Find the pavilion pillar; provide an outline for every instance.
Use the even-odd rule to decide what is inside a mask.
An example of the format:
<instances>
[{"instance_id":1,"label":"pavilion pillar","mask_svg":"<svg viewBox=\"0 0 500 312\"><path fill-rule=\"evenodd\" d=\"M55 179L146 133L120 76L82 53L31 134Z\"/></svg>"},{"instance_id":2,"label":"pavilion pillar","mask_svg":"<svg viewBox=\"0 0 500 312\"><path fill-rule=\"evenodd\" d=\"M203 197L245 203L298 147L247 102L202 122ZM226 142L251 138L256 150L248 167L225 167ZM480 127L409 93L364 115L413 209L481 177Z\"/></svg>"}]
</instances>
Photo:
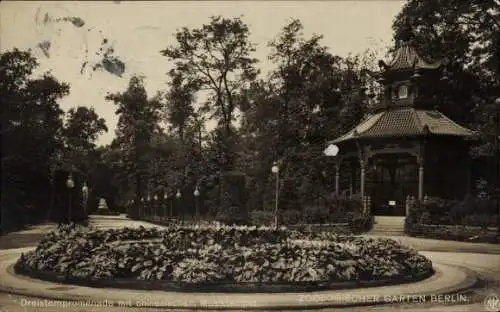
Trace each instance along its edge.
<instances>
[{"instance_id":1,"label":"pavilion pillar","mask_svg":"<svg viewBox=\"0 0 500 312\"><path fill-rule=\"evenodd\" d=\"M418 200L421 201L423 200L424 194L424 164L423 157L419 157L418 162L419 166L418 173Z\"/></svg>"},{"instance_id":2,"label":"pavilion pillar","mask_svg":"<svg viewBox=\"0 0 500 312\"><path fill-rule=\"evenodd\" d=\"M364 160L360 160L360 170L361 174L360 181L360 192L361 198L364 198L365 194L365 162Z\"/></svg>"}]
</instances>

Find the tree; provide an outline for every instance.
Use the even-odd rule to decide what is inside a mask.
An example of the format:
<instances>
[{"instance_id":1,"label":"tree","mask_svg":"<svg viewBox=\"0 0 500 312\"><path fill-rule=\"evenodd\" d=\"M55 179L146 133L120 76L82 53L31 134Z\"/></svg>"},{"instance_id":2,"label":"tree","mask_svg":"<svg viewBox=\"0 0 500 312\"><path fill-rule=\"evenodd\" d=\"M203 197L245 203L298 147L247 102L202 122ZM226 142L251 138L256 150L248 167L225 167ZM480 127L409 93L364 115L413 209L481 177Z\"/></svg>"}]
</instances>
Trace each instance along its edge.
<instances>
[{"instance_id":1,"label":"tree","mask_svg":"<svg viewBox=\"0 0 500 312\"><path fill-rule=\"evenodd\" d=\"M373 66L373 53L341 58L328 52L328 48L320 43L323 36L315 34L308 38L303 35L303 26L299 20L293 20L286 24L276 38L269 43L272 49L269 57L276 65L276 69L272 71L267 79L253 82L246 91L241 132L245 148L240 162L250 177L251 201L255 207L266 206L266 201L271 203L274 178L270 171L273 161L280 160L281 196L280 208L298 209L310 204L319 197L326 196L327 190L332 187L323 175L323 171L329 168L323 155L324 143L351 129L366 113L368 106L367 99L360 91L362 68Z\"/></svg>"},{"instance_id":2,"label":"tree","mask_svg":"<svg viewBox=\"0 0 500 312\"><path fill-rule=\"evenodd\" d=\"M500 94L500 4L496 1L484 1L476 0L465 2L456 0L448 1L443 0L426 2L412 0L407 2L396 18L393 25L395 39L397 40L408 33L408 27L412 31L414 43L423 56L434 60L444 58L448 59L447 72L449 83L442 89L440 108L445 114L462 124L479 131L482 139L480 144L472 147L471 154L477 159L479 170L476 174L494 180L495 176L493 168L495 164L494 151L495 117L495 100Z\"/></svg>"},{"instance_id":3,"label":"tree","mask_svg":"<svg viewBox=\"0 0 500 312\"><path fill-rule=\"evenodd\" d=\"M175 160L171 169L175 171L176 179L176 183L178 187L185 183L187 166L190 162L188 158L189 148L185 143L186 139L186 132L190 122L194 116L194 109L193 104L195 97L195 86L191 81L187 80L183 72L174 69L169 72L171 80L169 83L170 88L166 95L166 118L171 130L176 131L179 142L177 151L175 154Z\"/></svg>"},{"instance_id":4,"label":"tree","mask_svg":"<svg viewBox=\"0 0 500 312\"><path fill-rule=\"evenodd\" d=\"M193 116L194 112L193 103L194 100L195 86L185 78L183 72L172 70L169 73L171 80L169 84L170 88L166 96L167 103L166 104L166 120L170 125L172 130L176 130L180 141L183 142L186 128L189 121Z\"/></svg>"},{"instance_id":5,"label":"tree","mask_svg":"<svg viewBox=\"0 0 500 312\"><path fill-rule=\"evenodd\" d=\"M194 29L183 28L175 34L177 45L169 47L161 51L162 54L175 62L177 71L182 72L185 78L196 86L198 90L208 91L209 100L205 105L205 110L212 113L214 117L218 118L219 123L225 131L225 137L227 145L224 154L225 158L225 168L231 168L231 146L229 146L233 132L231 126L234 119L234 113L238 106L237 96L239 91L255 78L258 72L253 66L258 61L249 55L255 51L253 44L249 42L249 28L240 18L229 19L218 16L210 18L210 23Z\"/></svg>"},{"instance_id":6,"label":"tree","mask_svg":"<svg viewBox=\"0 0 500 312\"><path fill-rule=\"evenodd\" d=\"M116 137L112 145L118 146L122 153L122 157L119 161L120 169L123 173L122 181L132 185L135 189L135 201L138 202L144 193L144 184L148 177L148 170L150 155L151 140L155 134L161 132L159 122L161 115L162 104L160 94L149 100L141 77L133 76L130 80L127 90L121 93L109 94L105 99L113 102L118 106L116 112L119 117L116 132Z\"/></svg>"},{"instance_id":7,"label":"tree","mask_svg":"<svg viewBox=\"0 0 500 312\"><path fill-rule=\"evenodd\" d=\"M49 207L46 203L51 202L47 194L50 194L52 157L62 148L62 112L57 101L69 93L69 85L59 81L48 73L36 78L31 76L39 64L29 51L14 50L0 54L0 91L2 103L2 127L1 134L3 142L2 157L2 204L3 222L20 225L27 221L23 217L29 218L34 221L45 217Z\"/></svg>"},{"instance_id":8,"label":"tree","mask_svg":"<svg viewBox=\"0 0 500 312\"><path fill-rule=\"evenodd\" d=\"M71 108L67 113L67 119L63 130L63 134L70 163L80 168L83 172L87 172L89 168L90 153L96 148L95 142L99 134L109 131L103 118L100 118L93 108L83 107L78 107L76 108Z\"/></svg>"},{"instance_id":9,"label":"tree","mask_svg":"<svg viewBox=\"0 0 500 312\"><path fill-rule=\"evenodd\" d=\"M282 195L292 205L300 205L311 200L311 198L318 195L317 185L321 185L322 157L321 151L325 142L339 134L341 129L341 124L338 117L344 104L343 89L351 89L355 75L349 76L350 71L343 69L343 61L340 57L330 54L327 47L321 44L322 35L313 34L310 38L305 38L302 32L303 26L299 20L293 20L283 27L283 31L270 44L272 50L270 58L277 66L276 70L271 73L270 89L278 94L278 101L273 100L278 105L277 116L278 138L274 145L277 149L275 158L281 160L280 173L283 183ZM351 69L352 74L356 73Z\"/></svg>"},{"instance_id":10,"label":"tree","mask_svg":"<svg viewBox=\"0 0 500 312\"><path fill-rule=\"evenodd\" d=\"M67 113L67 121L64 130L64 135L66 139L67 145L76 148L77 150L86 151L94 149L96 147L95 142L98 136L104 132L108 131L105 120L98 115L93 108L83 107L81 106L76 108L71 108Z\"/></svg>"},{"instance_id":11,"label":"tree","mask_svg":"<svg viewBox=\"0 0 500 312\"><path fill-rule=\"evenodd\" d=\"M493 133L494 122L488 117L492 115L494 99L500 95L500 4L496 1L481 1L477 0L466 2L456 0L448 1L441 0L424 3L412 0L407 2L396 18L393 25L395 39L397 40L408 31L408 27L412 29L414 43L422 55L434 60L444 58L448 60L448 75L450 82L443 92L445 98L441 105L441 109L451 117L459 122L476 128L485 133Z\"/></svg>"}]
</instances>

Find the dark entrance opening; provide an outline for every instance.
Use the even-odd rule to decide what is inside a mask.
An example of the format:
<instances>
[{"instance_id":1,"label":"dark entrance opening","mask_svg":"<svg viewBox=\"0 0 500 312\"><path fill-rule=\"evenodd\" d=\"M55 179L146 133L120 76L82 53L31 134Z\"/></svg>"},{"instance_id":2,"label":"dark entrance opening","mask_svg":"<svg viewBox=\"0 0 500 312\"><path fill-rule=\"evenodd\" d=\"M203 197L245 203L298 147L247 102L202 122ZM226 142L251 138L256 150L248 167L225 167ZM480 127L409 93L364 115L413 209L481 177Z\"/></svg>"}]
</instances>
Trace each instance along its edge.
<instances>
[{"instance_id":1,"label":"dark entrance opening","mask_svg":"<svg viewBox=\"0 0 500 312\"><path fill-rule=\"evenodd\" d=\"M372 199L372 214L376 215L397 216L405 216L406 212L405 205L407 195L413 196L417 195L418 189L418 168L414 157L401 155L385 155L373 161L370 188L369 192Z\"/></svg>"}]
</instances>

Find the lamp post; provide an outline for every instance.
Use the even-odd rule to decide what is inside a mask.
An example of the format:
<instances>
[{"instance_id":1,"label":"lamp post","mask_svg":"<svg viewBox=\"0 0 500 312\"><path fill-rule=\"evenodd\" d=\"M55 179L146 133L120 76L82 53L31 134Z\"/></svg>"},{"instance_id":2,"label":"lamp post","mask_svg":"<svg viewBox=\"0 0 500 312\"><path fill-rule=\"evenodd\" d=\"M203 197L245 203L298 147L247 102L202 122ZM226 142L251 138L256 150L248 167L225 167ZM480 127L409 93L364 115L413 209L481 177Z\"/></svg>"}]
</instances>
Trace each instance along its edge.
<instances>
[{"instance_id":1,"label":"lamp post","mask_svg":"<svg viewBox=\"0 0 500 312\"><path fill-rule=\"evenodd\" d=\"M200 192L197 185L196 187L193 194L194 194L195 200L195 214L196 220L198 223L199 219L199 204L198 199L200 195Z\"/></svg>"},{"instance_id":2,"label":"lamp post","mask_svg":"<svg viewBox=\"0 0 500 312\"><path fill-rule=\"evenodd\" d=\"M500 148L499 144L500 138L500 97L495 100L496 121L495 138L495 154L494 152L496 163L496 200L497 222L497 240L500 235Z\"/></svg>"},{"instance_id":3,"label":"lamp post","mask_svg":"<svg viewBox=\"0 0 500 312\"><path fill-rule=\"evenodd\" d=\"M276 175L275 180L275 208L274 225L277 230L278 228L278 217L279 197L279 169L278 164L275 160L271 169L272 173L274 173Z\"/></svg>"},{"instance_id":4,"label":"lamp post","mask_svg":"<svg viewBox=\"0 0 500 312\"><path fill-rule=\"evenodd\" d=\"M140 211L141 209L140 213L140 216L143 217L144 215L144 197L141 197L140 202L141 200Z\"/></svg>"},{"instance_id":5,"label":"lamp post","mask_svg":"<svg viewBox=\"0 0 500 312\"><path fill-rule=\"evenodd\" d=\"M334 144L330 144L324 151L324 155L328 157L334 157L338 155L339 150L338 146ZM338 197L339 194L339 181L340 179L339 166L340 165L336 164L335 183L335 192Z\"/></svg>"},{"instance_id":6,"label":"lamp post","mask_svg":"<svg viewBox=\"0 0 500 312\"><path fill-rule=\"evenodd\" d=\"M74 182L72 177L72 173L69 173L68 178L66 182L66 185L68 189L68 205L69 203L68 212L68 223L71 223L72 216L72 209L71 194L72 190L74 187Z\"/></svg>"},{"instance_id":7,"label":"lamp post","mask_svg":"<svg viewBox=\"0 0 500 312\"><path fill-rule=\"evenodd\" d=\"M156 219L158 215L158 210L157 212L158 204L158 196L155 194L153 198L154 198L153 209L154 207L154 218Z\"/></svg>"},{"instance_id":8,"label":"lamp post","mask_svg":"<svg viewBox=\"0 0 500 312\"><path fill-rule=\"evenodd\" d=\"M339 205L340 177L340 170L339 165L337 162L335 165L335 192L337 204L337 209L339 209ZM330 144L323 152L325 156L330 157L336 157L339 151L339 150L338 146L334 144Z\"/></svg>"},{"instance_id":9,"label":"lamp post","mask_svg":"<svg viewBox=\"0 0 500 312\"><path fill-rule=\"evenodd\" d=\"M83 206L85 214L86 216L87 212L89 190L87 185L85 181L82 187L82 190Z\"/></svg>"},{"instance_id":10,"label":"lamp post","mask_svg":"<svg viewBox=\"0 0 500 312\"><path fill-rule=\"evenodd\" d=\"M167 215L168 198L168 194L166 189L164 192L164 197L163 195L164 201L163 218L166 219Z\"/></svg>"},{"instance_id":11,"label":"lamp post","mask_svg":"<svg viewBox=\"0 0 500 312\"><path fill-rule=\"evenodd\" d=\"M180 189L177 189L176 195L175 195L177 200L180 200L180 199L182 196L182 195L180 191ZM181 217L184 218L184 215ZM180 201L176 201L178 202Z\"/></svg>"},{"instance_id":12,"label":"lamp post","mask_svg":"<svg viewBox=\"0 0 500 312\"><path fill-rule=\"evenodd\" d=\"M147 213L146 213L148 217L151 215L151 198L149 194L148 194L146 199L147 203L146 209Z\"/></svg>"}]
</instances>

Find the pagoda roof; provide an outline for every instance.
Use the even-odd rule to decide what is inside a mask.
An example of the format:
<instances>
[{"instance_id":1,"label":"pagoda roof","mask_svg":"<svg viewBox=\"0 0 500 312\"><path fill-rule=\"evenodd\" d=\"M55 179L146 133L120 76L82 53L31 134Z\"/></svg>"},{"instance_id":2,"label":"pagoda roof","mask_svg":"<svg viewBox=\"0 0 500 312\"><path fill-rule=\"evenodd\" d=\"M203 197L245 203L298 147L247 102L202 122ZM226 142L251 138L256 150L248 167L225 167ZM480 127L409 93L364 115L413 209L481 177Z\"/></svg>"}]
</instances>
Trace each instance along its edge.
<instances>
[{"instance_id":1,"label":"pagoda roof","mask_svg":"<svg viewBox=\"0 0 500 312\"><path fill-rule=\"evenodd\" d=\"M388 63L381 61L379 63L386 71L391 70L397 70L420 69L436 69L444 64L444 60L435 62L427 62L416 50L409 42L403 42L400 46L396 51L392 60Z\"/></svg>"},{"instance_id":2,"label":"pagoda roof","mask_svg":"<svg viewBox=\"0 0 500 312\"><path fill-rule=\"evenodd\" d=\"M466 137L470 138L476 136L476 132L461 126L456 123L437 110L417 110L413 108L403 108L399 109L389 110L370 115L366 118L352 130L334 140L328 142L335 144L358 139L369 138L384 138L405 137L429 135Z\"/></svg>"}]
</instances>

